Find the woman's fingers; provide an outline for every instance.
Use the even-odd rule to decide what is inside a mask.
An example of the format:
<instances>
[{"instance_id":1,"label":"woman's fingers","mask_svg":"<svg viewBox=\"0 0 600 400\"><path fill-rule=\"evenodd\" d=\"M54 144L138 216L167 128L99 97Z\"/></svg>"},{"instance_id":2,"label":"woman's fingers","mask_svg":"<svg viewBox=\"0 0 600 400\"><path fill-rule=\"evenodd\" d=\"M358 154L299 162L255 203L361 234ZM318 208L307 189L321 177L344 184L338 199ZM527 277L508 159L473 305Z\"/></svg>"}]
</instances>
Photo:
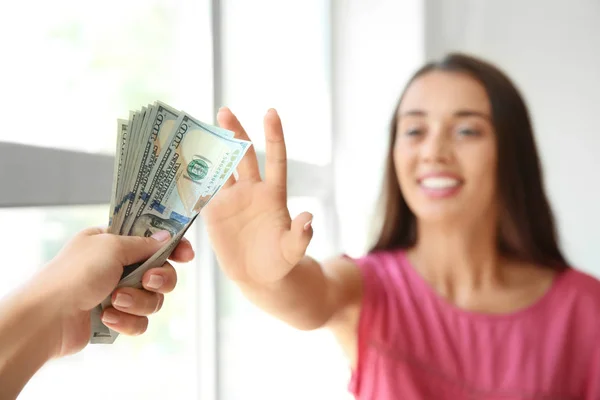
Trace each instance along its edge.
<instances>
[{"instance_id":1,"label":"woman's fingers","mask_svg":"<svg viewBox=\"0 0 600 400\"><path fill-rule=\"evenodd\" d=\"M109 307L102 312L102 320L105 325L118 332L126 335L135 336L142 334L146 331L148 324L148 318L146 317L133 315L123 312L111 307Z\"/></svg>"},{"instance_id":2,"label":"woman's fingers","mask_svg":"<svg viewBox=\"0 0 600 400\"><path fill-rule=\"evenodd\" d=\"M195 254L191 244L187 238L183 237L169 258L175 262L182 263L189 262L194 258Z\"/></svg>"},{"instance_id":3,"label":"woman's fingers","mask_svg":"<svg viewBox=\"0 0 600 400\"><path fill-rule=\"evenodd\" d=\"M223 185L221 189L222 190L231 187L236 181L236 180L233 174L232 174Z\"/></svg>"},{"instance_id":4,"label":"woman's fingers","mask_svg":"<svg viewBox=\"0 0 600 400\"><path fill-rule=\"evenodd\" d=\"M292 266L299 262L301 258L305 255L308 246L313 236L312 221L313 215L307 212L303 212L292 221L290 230L284 233L282 240L283 255L286 261Z\"/></svg>"},{"instance_id":5,"label":"woman's fingers","mask_svg":"<svg viewBox=\"0 0 600 400\"><path fill-rule=\"evenodd\" d=\"M264 117L264 126L266 142L266 161L265 170L266 182L279 188L286 191L287 169L287 158L282 125L279 117L277 113L274 109L270 109Z\"/></svg>"},{"instance_id":6,"label":"woman's fingers","mask_svg":"<svg viewBox=\"0 0 600 400\"><path fill-rule=\"evenodd\" d=\"M251 141L243 127L235 115L226 107L222 107L217 114L217 119L219 124L222 128L230 130L235 133L235 138ZM237 169L239 173L239 179L243 179L260 180L260 176L256 154L253 146L250 146L238 166Z\"/></svg>"},{"instance_id":7,"label":"woman's fingers","mask_svg":"<svg viewBox=\"0 0 600 400\"><path fill-rule=\"evenodd\" d=\"M151 292L144 290L132 288L120 288L113 293L111 297L112 306L116 309L125 313L138 316L146 316L151 315L159 311L162 306L164 299L164 295L161 293Z\"/></svg>"}]
</instances>

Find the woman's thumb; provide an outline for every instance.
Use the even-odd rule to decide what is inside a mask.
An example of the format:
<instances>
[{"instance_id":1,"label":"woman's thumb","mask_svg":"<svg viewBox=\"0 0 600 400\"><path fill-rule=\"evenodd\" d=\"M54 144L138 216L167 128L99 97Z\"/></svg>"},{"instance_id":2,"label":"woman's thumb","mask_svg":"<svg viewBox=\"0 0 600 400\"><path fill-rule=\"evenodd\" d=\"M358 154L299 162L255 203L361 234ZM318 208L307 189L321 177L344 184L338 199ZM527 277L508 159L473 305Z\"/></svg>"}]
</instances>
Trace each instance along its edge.
<instances>
[{"instance_id":1,"label":"woman's thumb","mask_svg":"<svg viewBox=\"0 0 600 400\"><path fill-rule=\"evenodd\" d=\"M284 233L283 240L284 257L289 263L295 265L305 254L313 234L312 223L313 215L307 212L303 212L292 221L290 230Z\"/></svg>"}]
</instances>

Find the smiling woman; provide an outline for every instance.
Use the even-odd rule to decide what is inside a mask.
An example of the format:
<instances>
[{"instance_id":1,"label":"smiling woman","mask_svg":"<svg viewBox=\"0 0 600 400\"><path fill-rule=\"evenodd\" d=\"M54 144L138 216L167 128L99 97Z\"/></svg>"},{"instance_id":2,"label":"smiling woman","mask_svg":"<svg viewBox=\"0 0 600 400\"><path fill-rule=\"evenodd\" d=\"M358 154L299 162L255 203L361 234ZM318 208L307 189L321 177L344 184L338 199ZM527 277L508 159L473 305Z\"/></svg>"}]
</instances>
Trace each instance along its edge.
<instances>
[{"instance_id":1,"label":"smiling woman","mask_svg":"<svg viewBox=\"0 0 600 400\"><path fill-rule=\"evenodd\" d=\"M517 90L501 72L472 58L454 55L439 63L430 63L419 70L412 79L409 92L400 97L398 113L393 117L383 200L385 213L405 218L386 218L380 238L374 249L413 245L416 240L416 221L409 205L400 192L400 187L411 196L410 163L415 164L419 154L428 160L420 168L428 171L411 171L422 175L413 178L420 187L420 194L435 198L453 197L460 192L472 199L471 203L461 203L470 210L469 214L476 220L484 213L494 212L499 220L499 243L504 251L524 260L554 266L560 269L566 262L558 247L553 216L542 184L540 160L536 150L532 127L526 106ZM465 187L460 168L467 169L472 178ZM426 99L431 103L428 110L418 108ZM449 99L439 94L448 93ZM403 221L403 227L397 221Z\"/></svg>"},{"instance_id":2,"label":"smiling woman","mask_svg":"<svg viewBox=\"0 0 600 400\"><path fill-rule=\"evenodd\" d=\"M369 255L354 261L361 271L363 289L357 338L356 366L351 387L358 398L372 398L368 393L380 392L378 398L417 397L454 398L507 396L511 398L597 398L600 394L594 373L600 366L600 323L588 323L586 318L600 311L600 282L568 267L559 247L553 217L542 183L541 169L527 108L516 88L502 72L486 62L455 53L436 63L427 64L414 75L400 99L391 124L390 142L381 211L381 232ZM371 364L387 365L391 376L410 377L401 386L374 373ZM578 337L566 341L565 335L552 332L568 332ZM548 356L562 363L546 364ZM583 317L575 321L570 317L575 314ZM590 358L589 348L597 354Z\"/></svg>"},{"instance_id":3,"label":"smiling woman","mask_svg":"<svg viewBox=\"0 0 600 400\"><path fill-rule=\"evenodd\" d=\"M207 230L223 271L253 303L277 318L302 331L328 327L354 367L350 388L357 399L433 398L446 400L503 398L520 399L598 399L600 395L597 373L600 369L600 324L595 316L600 312L600 281L569 267L559 248L553 217L542 183L542 174L527 109L517 89L498 68L475 58L455 54L419 69L402 94L392 122L381 216L383 223L377 243L366 256L355 259L340 257L321 263L304 254L313 234L311 213L290 214L286 204L286 151L281 118L273 109L264 116L266 155L265 179L260 178L252 151L240 164L238 180L230 182L204 211ZM248 135L237 118L228 108L219 112L219 123L243 139Z\"/></svg>"},{"instance_id":4,"label":"smiling woman","mask_svg":"<svg viewBox=\"0 0 600 400\"><path fill-rule=\"evenodd\" d=\"M430 218L445 218L450 208L460 220L465 208L469 209L471 218L479 219L482 213L490 212L494 195L494 176L496 165L496 145L494 130L490 120L490 106L483 86L466 75L455 73L450 80L445 72L437 71L424 76L413 84L410 93L400 105L396 138L393 150L396 171L407 202L416 213L431 213ZM423 104L425 98L435 99L426 110L415 108ZM455 93L453 102L440 95L431 92L440 91L444 93ZM468 196L472 201L464 201L464 196Z\"/></svg>"}]
</instances>

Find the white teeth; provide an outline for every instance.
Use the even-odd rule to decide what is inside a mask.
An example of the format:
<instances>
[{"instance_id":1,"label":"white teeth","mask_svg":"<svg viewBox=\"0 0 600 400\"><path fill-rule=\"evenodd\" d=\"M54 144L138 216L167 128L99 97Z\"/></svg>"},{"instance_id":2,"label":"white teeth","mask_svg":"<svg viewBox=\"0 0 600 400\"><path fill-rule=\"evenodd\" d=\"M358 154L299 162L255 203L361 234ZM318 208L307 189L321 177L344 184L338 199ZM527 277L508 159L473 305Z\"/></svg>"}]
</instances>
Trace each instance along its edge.
<instances>
[{"instance_id":1,"label":"white teeth","mask_svg":"<svg viewBox=\"0 0 600 400\"><path fill-rule=\"evenodd\" d=\"M422 180L421 185L427 188L432 189L445 189L454 187L458 186L460 182L456 179L448 177L430 177Z\"/></svg>"}]
</instances>

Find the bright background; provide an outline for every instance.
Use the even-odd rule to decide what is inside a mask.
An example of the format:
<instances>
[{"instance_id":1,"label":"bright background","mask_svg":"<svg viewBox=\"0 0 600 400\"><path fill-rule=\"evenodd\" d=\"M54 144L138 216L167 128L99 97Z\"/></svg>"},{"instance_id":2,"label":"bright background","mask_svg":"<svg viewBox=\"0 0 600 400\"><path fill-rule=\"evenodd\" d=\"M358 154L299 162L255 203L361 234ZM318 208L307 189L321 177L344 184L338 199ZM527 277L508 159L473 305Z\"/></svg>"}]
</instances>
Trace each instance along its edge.
<instances>
[{"instance_id":1,"label":"bright background","mask_svg":"<svg viewBox=\"0 0 600 400\"><path fill-rule=\"evenodd\" d=\"M566 252L575 265L600 277L600 259L593 239L600 222L600 191L596 188L600 143L596 114L600 106L600 3L594 0L559 1L473 0L252 0L109 0L98 2L29 0L10 3L0 14L0 68L1 108L4 112L0 134L0 240L4 247L0 297L12 290L48 261L75 232L87 226L106 224L109 194L82 203L50 204L51 191L44 190L15 204L2 200L18 189L19 172L5 168L12 158L1 142L72 151L93 159L114 155L117 117L127 117L128 111L159 99L212 124L217 107L227 104L240 116L259 151L264 150L261 123L267 108L276 107L283 119L288 147L292 215L306 210L314 213L315 235L308 253L320 259L343 252L358 256L365 251L387 143L387 125L405 79L423 62L451 50L464 50L497 62L520 85L531 107L548 186ZM148 333L138 338L120 337L113 346L90 346L80 354L47 364L31 382L19 398L104 399L195 399L210 400L349 399L346 388L350 370L328 332L297 332L257 310L219 272L200 221L188 235L198 251L197 261L177 266L180 281L176 291L167 297L163 310L152 318ZM90 187L112 177L112 170L90 173ZM30 162L40 166L39 177L19 184L34 185L45 178L42 158ZM56 178L55 191L84 191ZM74 169L74 175L86 178L89 171ZM26 208L33 200L42 205Z\"/></svg>"}]
</instances>

